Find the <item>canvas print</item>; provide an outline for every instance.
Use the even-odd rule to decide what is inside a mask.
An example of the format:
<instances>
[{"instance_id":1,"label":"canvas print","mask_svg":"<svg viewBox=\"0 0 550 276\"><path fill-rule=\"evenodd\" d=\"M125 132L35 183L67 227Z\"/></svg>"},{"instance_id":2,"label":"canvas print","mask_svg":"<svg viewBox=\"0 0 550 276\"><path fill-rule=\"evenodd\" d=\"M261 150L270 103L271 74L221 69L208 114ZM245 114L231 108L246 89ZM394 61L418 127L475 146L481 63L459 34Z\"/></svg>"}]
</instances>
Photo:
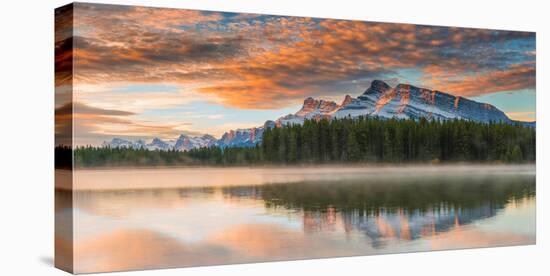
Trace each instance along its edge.
<instances>
[{"instance_id":1,"label":"canvas print","mask_svg":"<svg viewBox=\"0 0 550 276\"><path fill-rule=\"evenodd\" d=\"M212 265L535 244L536 66L535 32L435 26L131 6L77 3L55 9L55 70L56 198L55 265L69 272L84 273Z\"/></svg>"}]
</instances>

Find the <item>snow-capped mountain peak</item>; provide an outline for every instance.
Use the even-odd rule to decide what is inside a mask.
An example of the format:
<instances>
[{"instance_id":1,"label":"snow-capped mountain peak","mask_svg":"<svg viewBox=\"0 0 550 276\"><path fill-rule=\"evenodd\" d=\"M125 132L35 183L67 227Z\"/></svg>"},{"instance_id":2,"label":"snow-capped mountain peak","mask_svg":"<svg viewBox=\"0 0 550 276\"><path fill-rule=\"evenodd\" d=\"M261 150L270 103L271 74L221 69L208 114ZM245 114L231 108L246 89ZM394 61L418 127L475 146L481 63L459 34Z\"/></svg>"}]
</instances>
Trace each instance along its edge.
<instances>
[{"instance_id":1,"label":"snow-capped mountain peak","mask_svg":"<svg viewBox=\"0 0 550 276\"><path fill-rule=\"evenodd\" d=\"M261 126L244 129L228 130L219 140L208 134L200 136L181 135L174 143L166 142L156 137L148 145L143 140L134 142L125 139L115 138L110 142L104 142L102 145L112 147L141 148L165 150L173 149L183 151L197 148L215 146L223 147L246 146L253 146L262 141L265 129L294 124L303 124L306 119L314 120L340 118L355 118L361 116L374 116L382 118L417 119L422 118L444 120L457 118L479 122L496 122L519 123L510 119L499 109L489 104L477 102L460 96L456 96L435 90L417 87L407 84L399 84L393 88L382 80L374 80L368 89L356 98L346 95L341 104L331 101L309 97L304 100L302 108L295 113L281 117L273 121L269 120ZM535 123L518 122L527 126L535 127Z\"/></svg>"},{"instance_id":2,"label":"snow-capped mountain peak","mask_svg":"<svg viewBox=\"0 0 550 276\"><path fill-rule=\"evenodd\" d=\"M482 122L498 121L507 122L511 121L504 113L493 106L486 104L477 102L461 97L434 90L416 87L408 84L400 84L393 88L383 81L375 80L367 90L360 96L345 107L339 109L335 115L336 118L364 116L376 116L386 118L418 119L423 117L429 119L438 119L442 120L458 118Z\"/></svg>"},{"instance_id":3,"label":"snow-capped mountain peak","mask_svg":"<svg viewBox=\"0 0 550 276\"><path fill-rule=\"evenodd\" d=\"M103 147L120 148L136 148L136 146L137 144L131 141L119 138L113 138L110 142L104 141L103 143Z\"/></svg>"},{"instance_id":4,"label":"snow-capped mountain peak","mask_svg":"<svg viewBox=\"0 0 550 276\"><path fill-rule=\"evenodd\" d=\"M311 97L307 97L304 101L302 108L297 112L293 114L289 114L280 118L275 121L278 126L284 125L295 124L302 124L305 119L315 119L313 120L327 119L331 118L332 114L338 110L341 106L336 103L337 102L327 100L319 99L315 99Z\"/></svg>"},{"instance_id":5,"label":"snow-capped mountain peak","mask_svg":"<svg viewBox=\"0 0 550 276\"><path fill-rule=\"evenodd\" d=\"M391 90L391 86L389 86L386 82L379 80L374 80L371 82L371 86L363 93L363 95L374 94L383 94L389 90Z\"/></svg>"},{"instance_id":6,"label":"snow-capped mountain peak","mask_svg":"<svg viewBox=\"0 0 550 276\"><path fill-rule=\"evenodd\" d=\"M155 137L150 143L146 145L148 149L153 150L169 150L173 148L173 146L167 142L164 141L159 138Z\"/></svg>"},{"instance_id":7,"label":"snow-capped mountain peak","mask_svg":"<svg viewBox=\"0 0 550 276\"><path fill-rule=\"evenodd\" d=\"M202 136L195 137L183 134L179 136L174 145L174 149L177 150L181 151L185 151L196 148L209 147L215 144L217 139L210 135L206 134Z\"/></svg>"},{"instance_id":8,"label":"snow-capped mountain peak","mask_svg":"<svg viewBox=\"0 0 550 276\"><path fill-rule=\"evenodd\" d=\"M211 135L207 134L200 136L193 136L182 134L174 141L166 141L161 139L157 137L153 138L150 143L147 143L141 139L134 141L118 138L113 138L110 142L106 141L102 143L103 147L120 148L127 148L140 149L142 148L150 150L171 150L173 149L181 151L185 151L196 148L206 147L210 147L216 143L217 139Z\"/></svg>"},{"instance_id":9,"label":"snow-capped mountain peak","mask_svg":"<svg viewBox=\"0 0 550 276\"><path fill-rule=\"evenodd\" d=\"M415 119L423 118L445 120L457 118L481 122L513 122L502 111L491 105L477 102L465 98L434 90L416 87L408 84L399 84L393 88L382 80L374 80L368 89L362 94L356 98L346 95L340 106L334 102L310 97L306 98L302 107L298 112L281 117L274 121L271 121L269 125L273 127L279 127L291 124L303 124L304 120L309 119L317 120L322 119L343 118L347 117L352 118L363 116L374 116L384 118ZM230 144L222 143L226 145L234 145L233 135L229 132L222 138ZM238 145L243 145L242 141L251 141L249 137L240 135L236 140L241 141ZM261 141L257 134L254 141Z\"/></svg>"},{"instance_id":10,"label":"snow-capped mountain peak","mask_svg":"<svg viewBox=\"0 0 550 276\"><path fill-rule=\"evenodd\" d=\"M304 100L303 107L297 112L294 115L302 117L306 117L308 116L312 117L318 115L323 115L330 114L340 107L338 104L332 101L323 100L323 99L318 100L311 97L309 97Z\"/></svg>"},{"instance_id":11,"label":"snow-capped mountain peak","mask_svg":"<svg viewBox=\"0 0 550 276\"><path fill-rule=\"evenodd\" d=\"M346 95L344 99L340 105L340 109L341 108L348 105L349 104L355 99L349 95Z\"/></svg>"}]
</instances>

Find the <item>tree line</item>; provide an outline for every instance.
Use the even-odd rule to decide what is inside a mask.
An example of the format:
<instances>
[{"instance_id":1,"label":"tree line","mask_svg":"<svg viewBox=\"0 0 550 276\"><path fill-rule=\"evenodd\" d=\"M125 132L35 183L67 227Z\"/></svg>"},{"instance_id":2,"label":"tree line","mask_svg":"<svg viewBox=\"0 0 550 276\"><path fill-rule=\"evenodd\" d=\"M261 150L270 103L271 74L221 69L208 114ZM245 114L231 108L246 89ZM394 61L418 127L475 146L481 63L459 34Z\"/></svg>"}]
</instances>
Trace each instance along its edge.
<instances>
[{"instance_id":1,"label":"tree line","mask_svg":"<svg viewBox=\"0 0 550 276\"><path fill-rule=\"evenodd\" d=\"M325 120L306 120L303 125L296 124L266 129L261 142L254 147L212 147L198 148L183 152L172 150L166 151L139 149L96 147L89 146L76 148L74 152L74 162L77 167L117 166L202 165L257 165L359 163L461 162L498 162L515 163L535 161L535 145L536 133L535 129L517 124L497 123L481 123L463 120L448 120L444 121L420 119L416 120L384 119L368 117Z\"/></svg>"}]
</instances>

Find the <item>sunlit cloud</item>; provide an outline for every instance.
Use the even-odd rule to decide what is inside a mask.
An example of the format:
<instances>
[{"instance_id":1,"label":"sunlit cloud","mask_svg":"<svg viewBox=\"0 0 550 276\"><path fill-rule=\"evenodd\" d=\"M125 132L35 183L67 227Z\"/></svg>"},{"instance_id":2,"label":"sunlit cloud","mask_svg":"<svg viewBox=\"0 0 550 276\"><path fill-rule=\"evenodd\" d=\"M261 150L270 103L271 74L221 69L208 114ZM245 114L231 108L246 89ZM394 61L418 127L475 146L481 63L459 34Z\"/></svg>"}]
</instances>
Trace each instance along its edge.
<instances>
[{"instance_id":1,"label":"sunlit cloud","mask_svg":"<svg viewBox=\"0 0 550 276\"><path fill-rule=\"evenodd\" d=\"M535 79L536 75L534 64L514 64L503 70L490 71L479 74L474 74L451 76L444 78L438 78L437 76L445 73L441 72L433 73L436 77L432 77L427 84L432 87L436 87L445 91L452 91L455 95L468 96L477 96L490 93L529 89L533 89L536 83Z\"/></svg>"},{"instance_id":2,"label":"sunlit cloud","mask_svg":"<svg viewBox=\"0 0 550 276\"><path fill-rule=\"evenodd\" d=\"M267 109L288 106L292 100L302 99L305 95L342 94L355 87L352 83L381 78L397 77L396 70L413 68L423 73L425 82L416 84L464 95L471 95L535 87L530 77L534 72L534 33L469 29L308 18L252 15L229 16L233 14L182 10L90 5L77 5L78 16L75 21L74 54L76 65L75 80L80 83L129 82L168 82L194 86L198 92L217 96L221 103L234 107ZM487 86L474 91L475 81ZM106 19L100 15L107 10L111 16ZM397 76L404 82L411 81L405 76ZM520 74L523 78L506 79Z\"/></svg>"},{"instance_id":3,"label":"sunlit cloud","mask_svg":"<svg viewBox=\"0 0 550 276\"><path fill-rule=\"evenodd\" d=\"M192 124L191 122L179 121L171 121L153 122L141 120L135 117L136 113L126 111L110 109L104 109L87 105L82 103L75 102L66 104L56 109L55 117L57 134L72 133L73 130L80 134L73 137L73 141L75 145L83 145L96 143L98 139L107 139L114 136L121 137L136 138L149 138L153 132L158 137L167 139L171 139L182 134L200 135L200 133L192 131L188 129Z\"/></svg>"},{"instance_id":4,"label":"sunlit cloud","mask_svg":"<svg viewBox=\"0 0 550 276\"><path fill-rule=\"evenodd\" d=\"M507 112L506 115L510 118L514 120L525 121L535 121L536 117L536 113L533 111L527 111L523 112Z\"/></svg>"},{"instance_id":5,"label":"sunlit cloud","mask_svg":"<svg viewBox=\"0 0 550 276\"><path fill-rule=\"evenodd\" d=\"M104 109L122 110L137 113L136 118L147 119L143 112L168 109L200 101L231 108L255 110L278 110L299 104L308 96L342 99L345 94L358 95L365 90L373 79L392 80L393 84L406 83L468 97L521 90L535 90L535 34L530 32L477 29L292 17L123 6L101 5L77 3L75 7L75 17L72 25L69 19L56 24L56 87L73 85L77 102ZM120 87L132 86L169 85L177 89L142 90L121 94Z\"/></svg>"},{"instance_id":6,"label":"sunlit cloud","mask_svg":"<svg viewBox=\"0 0 550 276\"><path fill-rule=\"evenodd\" d=\"M213 102L220 101L216 98L211 96L201 94L189 89L184 88L176 85L172 88L154 89L147 88L143 89L132 88L134 92L127 88L129 84L125 83L93 84L82 84L78 83L74 89L75 97L81 102L88 103L92 103L96 106L109 109L122 108L129 111L136 112L141 112L152 109L166 109L190 103L196 101L209 101ZM139 87L141 83L135 83L133 87Z\"/></svg>"},{"instance_id":7,"label":"sunlit cloud","mask_svg":"<svg viewBox=\"0 0 550 276\"><path fill-rule=\"evenodd\" d=\"M222 114L216 114L212 115L207 115L207 118L210 119L220 119L224 117L224 115Z\"/></svg>"}]
</instances>

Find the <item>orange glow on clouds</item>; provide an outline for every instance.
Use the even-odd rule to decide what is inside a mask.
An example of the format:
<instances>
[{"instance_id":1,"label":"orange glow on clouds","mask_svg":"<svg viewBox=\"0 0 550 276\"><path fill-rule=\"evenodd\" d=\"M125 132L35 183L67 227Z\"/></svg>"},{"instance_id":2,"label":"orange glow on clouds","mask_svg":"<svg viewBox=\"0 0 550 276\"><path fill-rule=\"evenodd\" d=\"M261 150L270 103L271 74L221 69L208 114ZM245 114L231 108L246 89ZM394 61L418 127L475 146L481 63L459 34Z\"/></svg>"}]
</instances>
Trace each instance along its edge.
<instances>
[{"instance_id":1,"label":"orange glow on clouds","mask_svg":"<svg viewBox=\"0 0 550 276\"><path fill-rule=\"evenodd\" d=\"M230 109L270 111L298 106L306 97L321 97L329 99L341 99L345 94L358 95L365 90L373 79L391 80L392 84L407 83L466 97L470 97L499 92L535 89L535 33L356 21L249 14L234 14L218 12L77 3L74 7L74 19L70 16L56 22L56 87L73 87L76 97L56 106L72 101L92 107L132 112L136 114L121 118L111 114L99 114L98 123L111 123L110 127L93 126L91 115L77 117L84 127L79 129L99 133L122 128L122 124L133 125L128 133L139 134L155 125L169 125L142 113L154 111L172 109L200 101ZM141 91L130 94L115 92L116 84L133 85L167 84L178 87L178 92L154 91ZM175 135L178 130L168 126L161 126L159 136ZM191 117L161 118L175 124L185 125ZM510 113L513 118L525 118L528 114ZM242 125L244 121L230 123Z\"/></svg>"},{"instance_id":2,"label":"orange glow on clouds","mask_svg":"<svg viewBox=\"0 0 550 276\"><path fill-rule=\"evenodd\" d=\"M516 55L524 55L525 61L511 62L498 52L499 43L533 38L533 33L499 31L498 35L490 30L435 27L403 24L389 24L340 20L252 15L241 14L230 17L223 13L186 10L120 6L76 4L74 53L77 83L132 82L168 82L199 86L198 92L214 95L224 104L240 108L277 108L288 105L291 100L300 100L312 94L344 93L348 91L334 91L340 82L344 90L353 81L396 75L400 69L413 69L423 72L424 83L415 84L466 96L471 96L514 89L534 88L534 65L526 52L517 49ZM472 48L483 50L473 53Z\"/></svg>"}]
</instances>

